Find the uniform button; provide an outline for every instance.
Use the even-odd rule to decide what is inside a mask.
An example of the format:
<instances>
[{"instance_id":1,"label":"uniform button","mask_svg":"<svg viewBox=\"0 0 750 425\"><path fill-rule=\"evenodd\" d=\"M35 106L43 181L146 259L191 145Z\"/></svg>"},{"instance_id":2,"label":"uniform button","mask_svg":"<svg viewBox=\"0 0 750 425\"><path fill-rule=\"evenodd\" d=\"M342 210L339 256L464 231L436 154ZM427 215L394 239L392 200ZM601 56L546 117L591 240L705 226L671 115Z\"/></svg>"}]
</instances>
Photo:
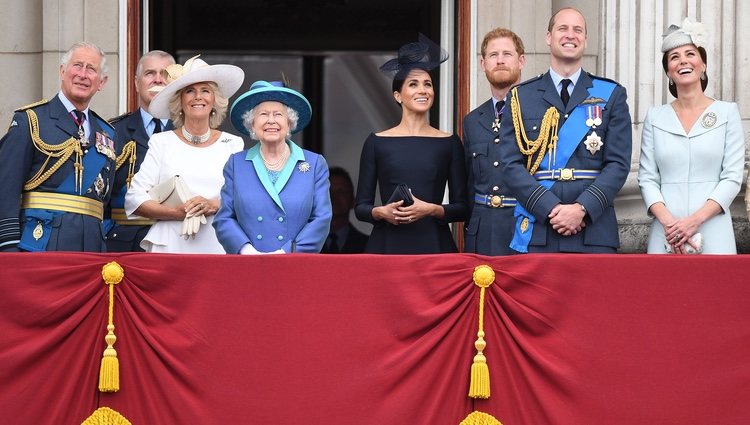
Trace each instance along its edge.
<instances>
[{"instance_id":1,"label":"uniform button","mask_svg":"<svg viewBox=\"0 0 750 425\"><path fill-rule=\"evenodd\" d=\"M116 238L117 237L117 233L113 233L112 236L112 238Z\"/></svg>"},{"instance_id":2,"label":"uniform button","mask_svg":"<svg viewBox=\"0 0 750 425\"><path fill-rule=\"evenodd\" d=\"M280 235L276 238L280 241L281 241L285 238L281 235Z\"/></svg>"},{"instance_id":3,"label":"uniform button","mask_svg":"<svg viewBox=\"0 0 750 425\"><path fill-rule=\"evenodd\" d=\"M492 164L496 167L499 166L499 162L497 161L496 161Z\"/></svg>"},{"instance_id":4,"label":"uniform button","mask_svg":"<svg viewBox=\"0 0 750 425\"><path fill-rule=\"evenodd\" d=\"M494 140L495 145L496 144L499 143L500 140L497 136Z\"/></svg>"},{"instance_id":5,"label":"uniform button","mask_svg":"<svg viewBox=\"0 0 750 425\"><path fill-rule=\"evenodd\" d=\"M533 130L537 130L537 126L533 126L532 129Z\"/></svg>"},{"instance_id":6,"label":"uniform button","mask_svg":"<svg viewBox=\"0 0 750 425\"><path fill-rule=\"evenodd\" d=\"M281 222L285 221L284 220L284 217L278 217L278 221Z\"/></svg>"},{"instance_id":7,"label":"uniform button","mask_svg":"<svg viewBox=\"0 0 750 425\"><path fill-rule=\"evenodd\" d=\"M263 221L263 217L262 216L258 216L257 219L257 221L261 222Z\"/></svg>"},{"instance_id":8,"label":"uniform button","mask_svg":"<svg viewBox=\"0 0 750 425\"><path fill-rule=\"evenodd\" d=\"M256 239L261 240L263 239L263 236L260 234L259 233L256 237Z\"/></svg>"},{"instance_id":9,"label":"uniform button","mask_svg":"<svg viewBox=\"0 0 750 425\"><path fill-rule=\"evenodd\" d=\"M564 117L565 118L567 119L569 115L570 114L565 114Z\"/></svg>"},{"instance_id":10,"label":"uniform button","mask_svg":"<svg viewBox=\"0 0 750 425\"><path fill-rule=\"evenodd\" d=\"M471 156L476 157L477 155L477 153L475 152L471 154L473 155Z\"/></svg>"},{"instance_id":11,"label":"uniform button","mask_svg":"<svg viewBox=\"0 0 750 425\"><path fill-rule=\"evenodd\" d=\"M498 191L499 189L499 187L498 186L494 186L492 190L494 191Z\"/></svg>"}]
</instances>

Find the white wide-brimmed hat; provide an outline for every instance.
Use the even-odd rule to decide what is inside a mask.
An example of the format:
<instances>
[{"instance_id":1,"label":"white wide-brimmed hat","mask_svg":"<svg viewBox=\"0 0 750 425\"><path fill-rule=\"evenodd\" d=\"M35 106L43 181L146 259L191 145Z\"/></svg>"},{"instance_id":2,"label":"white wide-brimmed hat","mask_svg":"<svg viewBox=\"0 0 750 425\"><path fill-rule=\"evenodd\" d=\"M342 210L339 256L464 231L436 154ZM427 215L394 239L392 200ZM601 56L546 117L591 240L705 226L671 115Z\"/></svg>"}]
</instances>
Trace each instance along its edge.
<instances>
[{"instance_id":1,"label":"white wide-brimmed hat","mask_svg":"<svg viewBox=\"0 0 750 425\"><path fill-rule=\"evenodd\" d=\"M213 82L217 84L220 94L227 99L237 92L244 80L244 71L237 66L225 64L209 65L197 55L187 60L184 65L176 64L171 65L166 68L168 74L166 86L155 88L160 91L152 100L148 109L151 115L160 119L170 119L169 101L176 92L190 85L202 82Z\"/></svg>"}]
</instances>

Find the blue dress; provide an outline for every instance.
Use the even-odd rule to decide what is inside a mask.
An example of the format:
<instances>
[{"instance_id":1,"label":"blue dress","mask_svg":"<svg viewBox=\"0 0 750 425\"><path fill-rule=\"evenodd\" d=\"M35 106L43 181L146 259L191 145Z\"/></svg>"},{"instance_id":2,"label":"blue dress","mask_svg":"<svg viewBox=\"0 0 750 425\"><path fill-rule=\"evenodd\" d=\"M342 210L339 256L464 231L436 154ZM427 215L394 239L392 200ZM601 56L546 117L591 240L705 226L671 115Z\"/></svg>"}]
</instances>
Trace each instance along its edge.
<instances>
[{"instance_id":1,"label":"blue dress","mask_svg":"<svg viewBox=\"0 0 750 425\"><path fill-rule=\"evenodd\" d=\"M383 137L372 134L366 139L361 156L355 212L358 219L374 224L366 249L366 253L395 254L425 254L458 252L448 223L465 220L467 214L466 197L466 176L463 149L460 139L454 135L447 137L427 137L417 136L395 137ZM412 223L395 226L385 221L372 219L372 211L375 206L376 188L380 189L381 204L385 204L397 185L403 183L408 185L416 197L428 203L442 204L445 210L445 219L427 217ZM449 203L443 204L446 182L449 190Z\"/></svg>"}]
</instances>

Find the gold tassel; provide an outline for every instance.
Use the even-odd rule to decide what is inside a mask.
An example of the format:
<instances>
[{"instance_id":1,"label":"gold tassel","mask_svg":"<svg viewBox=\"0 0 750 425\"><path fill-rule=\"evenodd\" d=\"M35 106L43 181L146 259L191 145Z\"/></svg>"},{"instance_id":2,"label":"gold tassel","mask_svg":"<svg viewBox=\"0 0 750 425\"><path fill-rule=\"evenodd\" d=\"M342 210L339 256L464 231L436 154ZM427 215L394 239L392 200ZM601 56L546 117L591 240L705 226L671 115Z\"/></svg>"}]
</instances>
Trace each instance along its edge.
<instances>
[{"instance_id":1,"label":"gold tassel","mask_svg":"<svg viewBox=\"0 0 750 425\"><path fill-rule=\"evenodd\" d=\"M477 339L474 344L477 351L471 367L471 377L468 397L477 398L486 399L490 397L490 376L486 358L482 351L486 348L484 328L484 306L485 290L495 281L495 274L491 267L485 265L481 265L474 268L473 277L474 284L480 287L479 314L479 329L477 335Z\"/></svg>"},{"instance_id":2,"label":"gold tassel","mask_svg":"<svg viewBox=\"0 0 750 425\"><path fill-rule=\"evenodd\" d=\"M85 420L81 425L133 425L130 421L118 412L108 407L100 407Z\"/></svg>"},{"instance_id":3,"label":"gold tassel","mask_svg":"<svg viewBox=\"0 0 750 425\"><path fill-rule=\"evenodd\" d=\"M460 425L503 425L500 421L491 415L483 412L475 411L470 414L462 421L461 420Z\"/></svg>"},{"instance_id":4,"label":"gold tassel","mask_svg":"<svg viewBox=\"0 0 750 425\"><path fill-rule=\"evenodd\" d=\"M113 322L114 310L114 286L120 283L124 276L124 272L121 266L117 263L113 261L105 265L102 270L102 276L109 289L108 322L106 339L107 347L104 351L102 360L101 362L98 387L101 392L116 392L120 389L119 376L119 362L116 351L113 347L117 339L114 333L115 326Z\"/></svg>"}]
</instances>

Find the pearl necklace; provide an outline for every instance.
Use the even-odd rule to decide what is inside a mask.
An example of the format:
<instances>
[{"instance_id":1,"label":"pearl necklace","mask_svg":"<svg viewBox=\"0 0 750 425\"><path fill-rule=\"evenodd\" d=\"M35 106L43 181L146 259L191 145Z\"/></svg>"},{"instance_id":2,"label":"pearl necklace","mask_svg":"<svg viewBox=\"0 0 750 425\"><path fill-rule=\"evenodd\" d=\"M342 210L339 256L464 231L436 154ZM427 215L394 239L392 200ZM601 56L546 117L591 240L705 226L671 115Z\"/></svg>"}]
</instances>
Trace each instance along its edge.
<instances>
[{"instance_id":1,"label":"pearl necklace","mask_svg":"<svg viewBox=\"0 0 750 425\"><path fill-rule=\"evenodd\" d=\"M189 132L187 130L185 126L182 126L182 133L185 139L191 143L197 145L204 143L210 139L211 133L211 127L205 134L201 135L193 135Z\"/></svg>"},{"instance_id":2,"label":"pearl necklace","mask_svg":"<svg viewBox=\"0 0 750 425\"><path fill-rule=\"evenodd\" d=\"M260 151L260 155L263 161L266 168L270 170L276 170L282 168L285 163L287 158L290 153L288 147L279 157L275 162L268 162L263 154L262 149Z\"/></svg>"}]
</instances>

